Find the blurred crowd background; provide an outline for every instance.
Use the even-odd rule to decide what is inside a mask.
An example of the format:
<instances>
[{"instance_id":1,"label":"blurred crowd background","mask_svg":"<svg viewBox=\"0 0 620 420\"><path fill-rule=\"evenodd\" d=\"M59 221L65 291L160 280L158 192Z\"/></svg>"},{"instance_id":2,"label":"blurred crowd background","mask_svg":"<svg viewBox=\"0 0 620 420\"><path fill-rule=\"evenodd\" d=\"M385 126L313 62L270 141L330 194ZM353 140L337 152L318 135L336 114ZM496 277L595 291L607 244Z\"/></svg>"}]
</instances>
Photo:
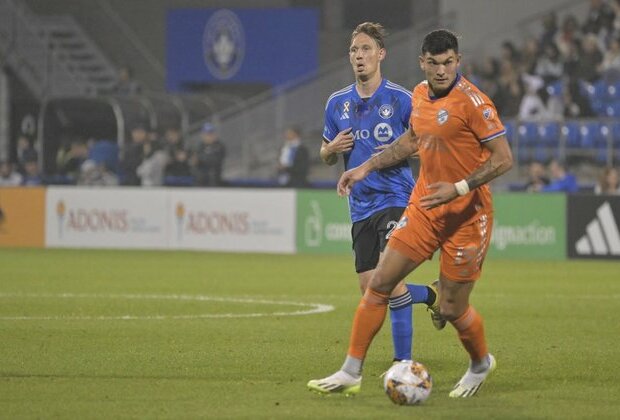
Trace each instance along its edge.
<instances>
[{"instance_id":1,"label":"blurred crowd background","mask_svg":"<svg viewBox=\"0 0 620 420\"><path fill-rule=\"evenodd\" d=\"M517 165L495 188L517 191L619 193L620 139L620 0L524 1L393 0L386 2L367 0L277 0L248 1L94 0L0 0L0 185L43 185L233 187L238 186L332 188L341 169L322 166L318 154L321 143L324 105L329 94L355 81L346 56L351 31L360 21L379 21L390 31L383 76L410 89L422 79L417 63L421 38L431 29L444 26L462 35L462 73L492 98L506 126Z\"/></svg>"}]
</instances>

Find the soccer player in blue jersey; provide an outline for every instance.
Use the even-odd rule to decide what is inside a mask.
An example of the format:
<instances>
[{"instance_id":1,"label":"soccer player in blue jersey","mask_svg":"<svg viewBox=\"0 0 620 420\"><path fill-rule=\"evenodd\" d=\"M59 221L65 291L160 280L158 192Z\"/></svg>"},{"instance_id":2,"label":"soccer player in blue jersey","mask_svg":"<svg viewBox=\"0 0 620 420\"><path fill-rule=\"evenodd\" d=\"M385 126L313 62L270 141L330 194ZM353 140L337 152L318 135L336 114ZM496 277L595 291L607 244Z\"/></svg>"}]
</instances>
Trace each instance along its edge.
<instances>
[{"instance_id":1,"label":"soccer player in blue jersey","mask_svg":"<svg viewBox=\"0 0 620 420\"><path fill-rule=\"evenodd\" d=\"M340 154L344 157L345 170L358 166L390 144L408 129L411 112L411 93L404 88L383 78L381 74L381 63L386 55L384 43L385 32L381 24L366 22L357 26L352 34L349 55L356 82L334 93L328 98L325 111L324 139L320 152L321 159L328 165L335 165ZM349 199L355 267L358 274L360 289L364 292L386 244L389 234L396 226L408 202L414 183L410 165L405 161L394 166L374 172L361 182L353 186ZM412 303L426 303L431 311L433 323L438 330L446 325L439 312L436 286L415 285L402 282L394 289L389 301L395 361L412 360ZM340 392L351 395L360 391L361 379L335 377L347 373L340 371L332 377L310 381L307 386L312 390L324 393Z\"/></svg>"}]
</instances>

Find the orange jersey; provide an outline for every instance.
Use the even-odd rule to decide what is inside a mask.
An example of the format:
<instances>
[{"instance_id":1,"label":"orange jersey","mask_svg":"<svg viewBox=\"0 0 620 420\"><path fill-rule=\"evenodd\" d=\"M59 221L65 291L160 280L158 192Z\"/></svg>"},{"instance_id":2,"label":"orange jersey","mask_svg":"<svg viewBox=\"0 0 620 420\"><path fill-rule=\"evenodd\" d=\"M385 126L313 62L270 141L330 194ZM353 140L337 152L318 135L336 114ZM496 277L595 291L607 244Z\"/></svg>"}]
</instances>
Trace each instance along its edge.
<instances>
[{"instance_id":1,"label":"orange jersey","mask_svg":"<svg viewBox=\"0 0 620 420\"><path fill-rule=\"evenodd\" d=\"M466 178L488 158L490 153L482 144L506 133L495 108L491 100L477 88L463 77L458 75L455 84L446 96L439 98L430 97L428 84L425 80L414 88L412 100L412 111L410 123L419 140L420 173L409 202L421 209L418 199L431 193L426 186L441 181L454 183ZM455 217L462 223L474 219L479 209L492 213L492 202L489 186L485 184L467 194L439 207L425 211L431 220L443 218L453 221Z\"/></svg>"}]
</instances>

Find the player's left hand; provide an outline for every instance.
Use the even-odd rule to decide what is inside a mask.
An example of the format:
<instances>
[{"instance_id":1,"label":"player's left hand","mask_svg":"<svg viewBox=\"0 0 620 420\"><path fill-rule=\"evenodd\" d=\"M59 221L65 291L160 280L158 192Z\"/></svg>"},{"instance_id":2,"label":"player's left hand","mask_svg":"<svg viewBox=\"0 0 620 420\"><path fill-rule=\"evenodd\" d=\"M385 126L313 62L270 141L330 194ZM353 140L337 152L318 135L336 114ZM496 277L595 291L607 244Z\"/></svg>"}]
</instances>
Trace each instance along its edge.
<instances>
[{"instance_id":1,"label":"player's left hand","mask_svg":"<svg viewBox=\"0 0 620 420\"><path fill-rule=\"evenodd\" d=\"M427 186L427 189L432 193L420 198L420 203L421 207L428 210L434 208L451 201L458 196L455 185L453 183L445 182L437 182Z\"/></svg>"}]
</instances>

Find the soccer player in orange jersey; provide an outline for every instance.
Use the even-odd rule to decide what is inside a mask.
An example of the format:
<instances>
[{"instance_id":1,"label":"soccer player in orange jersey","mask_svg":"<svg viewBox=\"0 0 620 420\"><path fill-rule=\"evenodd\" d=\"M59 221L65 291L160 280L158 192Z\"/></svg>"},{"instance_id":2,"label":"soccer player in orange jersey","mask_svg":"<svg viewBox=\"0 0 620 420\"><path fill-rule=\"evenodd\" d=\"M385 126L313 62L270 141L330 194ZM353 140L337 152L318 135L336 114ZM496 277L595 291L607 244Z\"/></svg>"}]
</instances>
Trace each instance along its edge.
<instances>
[{"instance_id":1,"label":"soccer player in orange jersey","mask_svg":"<svg viewBox=\"0 0 620 420\"><path fill-rule=\"evenodd\" d=\"M491 193L487 183L512 168L512 157L503 126L490 99L458 73L460 57L456 35L446 30L435 30L424 38L419 61L427 79L414 88L409 129L385 150L342 175L337 186L340 195L350 194L351 187L373 171L394 165L417 152L421 160L420 174L406 210L389 240L383 257L373 275L355 314L347 356L341 370L320 381L327 382L332 378L342 386L360 381L364 359L372 340L381 327L385 317L390 291L409 273L439 250L440 254L440 273L439 290L441 315L453 325L470 359L469 368L450 393L450 397L469 397L474 396L488 375L496 366L495 358L488 352L482 318L469 302L469 296L480 274L490 239L493 217Z\"/></svg>"}]
</instances>

